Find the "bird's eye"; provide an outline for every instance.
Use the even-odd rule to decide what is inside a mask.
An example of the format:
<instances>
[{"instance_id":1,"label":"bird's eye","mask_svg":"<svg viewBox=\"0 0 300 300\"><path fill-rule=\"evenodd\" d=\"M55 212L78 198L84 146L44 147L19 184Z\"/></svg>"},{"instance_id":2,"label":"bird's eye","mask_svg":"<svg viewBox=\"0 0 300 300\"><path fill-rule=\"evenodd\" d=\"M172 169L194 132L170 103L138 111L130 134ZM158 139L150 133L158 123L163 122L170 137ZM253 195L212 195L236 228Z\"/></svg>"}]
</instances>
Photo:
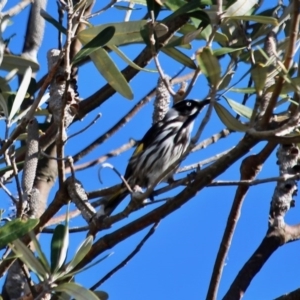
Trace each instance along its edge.
<instances>
[{"instance_id":1,"label":"bird's eye","mask_svg":"<svg viewBox=\"0 0 300 300\"><path fill-rule=\"evenodd\" d=\"M191 106L191 102L186 102L187 107L188 106Z\"/></svg>"}]
</instances>

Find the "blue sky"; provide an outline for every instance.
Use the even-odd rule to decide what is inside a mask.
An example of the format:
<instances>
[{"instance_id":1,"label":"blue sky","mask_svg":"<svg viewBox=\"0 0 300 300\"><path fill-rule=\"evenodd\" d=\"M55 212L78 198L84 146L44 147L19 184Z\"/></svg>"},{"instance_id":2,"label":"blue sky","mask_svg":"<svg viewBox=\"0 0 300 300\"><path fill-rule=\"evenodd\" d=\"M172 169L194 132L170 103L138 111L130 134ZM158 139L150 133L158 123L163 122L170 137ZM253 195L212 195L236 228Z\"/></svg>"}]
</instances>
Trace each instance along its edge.
<instances>
[{"instance_id":1,"label":"blue sky","mask_svg":"<svg viewBox=\"0 0 300 300\"><path fill-rule=\"evenodd\" d=\"M155 233L147 242L142 249L129 263L99 288L109 293L111 300L124 299L138 300L159 299L205 299L214 262L235 192L235 187L210 187L203 190L193 199L161 222ZM267 230L269 207L275 183L269 183L262 186L255 186L250 189L243 206L241 215L226 262L219 291L219 300L223 296L240 269L260 243ZM69 128L68 134L76 132L91 122L97 113L101 112L102 116L95 125L83 134L71 140L66 149L66 154L73 155L108 129L126 113L149 91L154 87L159 75L155 73L142 72L131 81L130 85L134 93L134 99L130 101L116 94L100 107L86 116L82 122L77 122ZM253 281L243 299L271 299L299 287L300 263L298 259L299 243L291 243L278 250L269 260ZM96 158L124 144L131 138L140 139L151 124L153 107L151 102L123 128L105 143L84 158L81 162ZM90 287L130 253L147 232L148 228L108 251L115 253L103 262L90 270L76 277L77 281L85 286ZM118 183L119 179L111 170L105 169L101 172L103 184L97 178L99 166L95 166L87 171L77 172L76 177L80 180L87 191L91 191ZM85 98L102 87L106 83L91 62L80 70L78 83L80 97ZM187 165L209 157L234 146L242 137L242 133L234 133L228 138L204 150L195 153L185 160L182 165ZM17 54L22 50L25 33L25 23L28 13L28 8L13 19L13 24L5 31L5 38L16 32L10 44L11 50ZM55 28L47 22L45 36L38 58L41 67L36 79L41 78L47 71L46 54L48 49L57 47L57 34ZM94 25L120 21L124 18L124 11L112 9L91 20ZM189 98L203 99L209 90L205 77L201 75ZM264 166L259 178L278 176L275 151ZM161 54L159 57L164 71L171 77L181 69L179 64ZM201 139L208 137L224 128L215 112ZM123 173L132 151L129 151L108 161ZM239 180L239 161L218 178L224 180ZM290 224L298 223L299 207L295 207L287 214L286 221ZM72 234L70 256L83 239L85 234ZM105 234L133 220L151 208L145 208L104 233ZM124 47L124 52L133 59L143 46ZM55 1L48 1L47 12L56 18L57 10ZM45 235L41 239L45 252L48 253L50 235ZM239 77L249 66L239 65L239 70L232 82L236 82ZM133 12L133 19L139 19L145 12L145 8L140 6L143 10ZM116 56L112 55L120 70L127 65ZM70 226L84 225L83 221L76 218L71 221ZM260 143L257 147L253 148L249 154L258 153L265 143ZM197 42L187 54L191 54L204 43ZM94 11L100 8L109 1L97 1ZM2 205L6 209L11 202L3 195ZM227 95L239 102L242 98L240 95L234 93ZM9 185L12 193L17 194L15 182ZM17 0L10 0L6 8L16 5ZM264 7L272 5L274 1L265 1ZM196 128L204 114L203 112L196 122ZM221 61L222 67L228 61L224 57ZM48 201L54 198L55 187ZM239 86L247 86L244 80Z\"/></svg>"}]
</instances>

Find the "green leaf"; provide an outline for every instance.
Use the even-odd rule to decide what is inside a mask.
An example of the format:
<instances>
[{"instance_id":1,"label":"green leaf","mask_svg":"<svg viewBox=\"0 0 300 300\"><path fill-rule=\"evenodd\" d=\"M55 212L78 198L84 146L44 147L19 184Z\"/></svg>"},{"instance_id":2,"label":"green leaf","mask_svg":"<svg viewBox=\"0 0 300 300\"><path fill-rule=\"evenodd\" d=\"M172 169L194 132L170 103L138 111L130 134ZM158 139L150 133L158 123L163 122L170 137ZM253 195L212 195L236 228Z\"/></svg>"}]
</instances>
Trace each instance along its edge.
<instances>
[{"instance_id":1,"label":"green leaf","mask_svg":"<svg viewBox=\"0 0 300 300\"><path fill-rule=\"evenodd\" d=\"M69 243L69 238L68 227L62 224L58 224L60 225L57 225L54 231L51 242L51 269L52 273L54 273L61 268L61 267L64 263L66 259L67 252Z\"/></svg>"},{"instance_id":2,"label":"green leaf","mask_svg":"<svg viewBox=\"0 0 300 300\"><path fill-rule=\"evenodd\" d=\"M68 273L74 269L81 261L86 255L90 250L93 244L93 242L94 238L90 235L85 239L79 247L75 254L73 258L67 265L66 269L66 273Z\"/></svg>"},{"instance_id":3,"label":"green leaf","mask_svg":"<svg viewBox=\"0 0 300 300\"><path fill-rule=\"evenodd\" d=\"M19 240L15 240L10 247L14 253L18 255L19 259L29 268L36 274L43 278L44 279L48 278L50 274L45 269L38 259L34 256L33 252L22 242Z\"/></svg>"},{"instance_id":4,"label":"green leaf","mask_svg":"<svg viewBox=\"0 0 300 300\"><path fill-rule=\"evenodd\" d=\"M8 171L14 170L13 169L13 167L11 166L7 166L5 167L0 169L0 176L2 176ZM24 162L23 160L22 162L20 162L16 164L18 168L23 168ZM0 238L1 240L1 236L0 234ZM0 244L1 246L1 242ZM24 152L25 154L25 151Z\"/></svg>"},{"instance_id":5,"label":"green leaf","mask_svg":"<svg viewBox=\"0 0 300 300\"><path fill-rule=\"evenodd\" d=\"M100 300L108 300L109 298L109 296L106 292L102 291L94 291L94 292Z\"/></svg>"},{"instance_id":6,"label":"green leaf","mask_svg":"<svg viewBox=\"0 0 300 300\"><path fill-rule=\"evenodd\" d=\"M217 114L224 125L228 127L231 130L240 132L244 132L249 128L244 124L242 123L237 119L231 115L225 107L220 104L216 102L214 106L215 109Z\"/></svg>"},{"instance_id":7,"label":"green leaf","mask_svg":"<svg viewBox=\"0 0 300 300\"><path fill-rule=\"evenodd\" d=\"M252 116L253 110L250 108L246 106L228 98L224 96L223 96L232 109L239 115L244 117L250 120L251 116Z\"/></svg>"},{"instance_id":8,"label":"green leaf","mask_svg":"<svg viewBox=\"0 0 300 300\"><path fill-rule=\"evenodd\" d=\"M169 48L178 47L178 46L185 49L192 49L191 45L188 43L184 36L179 37L177 36L173 36L169 41L164 47L165 48Z\"/></svg>"},{"instance_id":9,"label":"green leaf","mask_svg":"<svg viewBox=\"0 0 300 300\"><path fill-rule=\"evenodd\" d=\"M61 32L66 35L67 33L66 27L65 29L61 24L45 11L46 10L41 9L40 11L40 15L47 21L56 27L56 29L57 29Z\"/></svg>"},{"instance_id":10,"label":"green leaf","mask_svg":"<svg viewBox=\"0 0 300 300\"><path fill-rule=\"evenodd\" d=\"M84 59L92 53L109 42L114 35L115 31L115 29L113 26L109 26L104 29L98 34L80 50L74 57L71 64L75 65L79 63L80 61Z\"/></svg>"},{"instance_id":11,"label":"green leaf","mask_svg":"<svg viewBox=\"0 0 300 300\"><path fill-rule=\"evenodd\" d=\"M207 47L205 47L201 49L196 53L196 57L201 70L203 73L207 78L212 86L217 87L220 81L221 72L221 68L218 59L213 54L211 48Z\"/></svg>"},{"instance_id":12,"label":"green leaf","mask_svg":"<svg viewBox=\"0 0 300 300\"><path fill-rule=\"evenodd\" d=\"M233 16L229 18L232 19L248 21L251 21L263 24L266 24L276 26L278 25L278 21L276 18L270 17L261 16L255 15L243 15L239 16Z\"/></svg>"},{"instance_id":13,"label":"green leaf","mask_svg":"<svg viewBox=\"0 0 300 300\"><path fill-rule=\"evenodd\" d=\"M224 47L222 48L218 48L220 49L213 50L213 53L216 57L225 55L226 54L234 52L239 51L246 48L247 47L232 48L228 47Z\"/></svg>"},{"instance_id":14,"label":"green leaf","mask_svg":"<svg viewBox=\"0 0 300 300\"><path fill-rule=\"evenodd\" d=\"M297 89L296 87L300 85L300 77L290 78L290 83L286 82L282 85L281 94L285 94L291 92L297 91ZM277 84L275 84L273 85L267 89L266 93L271 92L273 92Z\"/></svg>"},{"instance_id":15,"label":"green leaf","mask_svg":"<svg viewBox=\"0 0 300 300\"><path fill-rule=\"evenodd\" d=\"M37 219L29 219L27 220L15 219L5 224L4 226L0 227L0 248L2 248L6 246L10 243L19 238L20 238L29 232L38 224L39 220Z\"/></svg>"},{"instance_id":16,"label":"green leaf","mask_svg":"<svg viewBox=\"0 0 300 300\"><path fill-rule=\"evenodd\" d=\"M105 50L101 48L100 48L94 52L90 55L92 60L101 74L113 88L123 96L128 99L133 99L133 94L129 85L127 81L123 75L119 70L113 61Z\"/></svg>"},{"instance_id":17,"label":"green leaf","mask_svg":"<svg viewBox=\"0 0 300 300\"><path fill-rule=\"evenodd\" d=\"M59 292L63 292L67 294L76 299L81 300L99 300L99 298L91 291L83 287L78 284L71 282L67 282L69 283L65 283L58 285L59 286L53 288L53 291Z\"/></svg>"},{"instance_id":18,"label":"green leaf","mask_svg":"<svg viewBox=\"0 0 300 300\"><path fill-rule=\"evenodd\" d=\"M226 74L222 77L219 85L218 88L219 91L223 89L227 89L234 75L234 72L230 72Z\"/></svg>"},{"instance_id":19,"label":"green leaf","mask_svg":"<svg viewBox=\"0 0 300 300\"><path fill-rule=\"evenodd\" d=\"M169 21L180 15L185 14L187 14L201 8L205 5L211 5L211 1L207 0L193 0L177 8L176 10L174 6L173 5L174 11L175 12L163 20L164 22ZM164 5L168 6L169 4L169 2Z\"/></svg>"},{"instance_id":20,"label":"green leaf","mask_svg":"<svg viewBox=\"0 0 300 300\"><path fill-rule=\"evenodd\" d=\"M126 62L132 67L140 71L152 72L156 72L158 71L154 69L150 69L142 68L136 64L131 60L117 47L113 45L109 45L108 48L109 48L117 54Z\"/></svg>"},{"instance_id":21,"label":"green leaf","mask_svg":"<svg viewBox=\"0 0 300 300\"><path fill-rule=\"evenodd\" d=\"M209 25L204 29L202 31L191 24L186 24L178 31L181 33L185 35L187 35L187 41L194 38L198 40L205 40L207 41L212 32L212 27L213 26ZM226 45L229 41L227 36L226 35L219 32L216 32L215 36L214 41L219 43L222 45ZM191 36L191 37L188 36L192 35Z\"/></svg>"},{"instance_id":22,"label":"green leaf","mask_svg":"<svg viewBox=\"0 0 300 300\"><path fill-rule=\"evenodd\" d=\"M32 70L31 67L28 67L24 74L23 79L21 83L15 98L8 118L9 122L11 121L11 120L15 115L21 106L22 103L25 98L31 79L32 74Z\"/></svg>"},{"instance_id":23,"label":"green leaf","mask_svg":"<svg viewBox=\"0 0 300 300\"><path fill-rule=\"evenodd\" d=\"M254 85L257 93L260 94L263 90L265 88L265 84L267 79L268 73L268 68L263 65L259 63L256 63L251 70L251 75L254 82Z\"/></svg>"},{"instance_id":24,"label":"green leaf","mask_svg":"<svg viewBox=\"0 0 300 300\"><path fill-rule=\"evenodd\" d=\"M40 261L47 272L49 275L50 273L50 266L47 260L45 255L42 250L40 244L37 239L35 234L31 231L32 232L29 232L30 237L33 244L34 248L35 249L40 260Z\"/></svg>"},{"instance_id":25,"label":"green leaf","mask_svg":"<svg viewBox=\"0 0 300 300\"><path fill-rule=\"evenodd\" d=\"M114 253L110 253L108 254L96 261L83 268L77 270L72 272L68 272L67 274L64 274L59 276L60 280L62 280L66 278L70 278L70 277L82 272L83 272L98 264L104 260L105 259L111 256Z\"/></svg>"},{"instance_id":26,"label":"green leaf","mask_svg":"<svg viewBox=\"0 0 300 300\"><path fill-rule=\"evenodd\" d=\"M18 74L24 74L28 68L30 66L33 72L37 72L39 69L39 65L35 62L33 61L22 57L9 54L4 54L4 57L1 65L0 68L5 70L7 71L11 71L15 69L18 69Z\"/></svg>"},{"instance_id":27,"label":"green leaf","mask_svg":"<svg viewBox=\"0 0 300 300\"><path fill-rule=\"evenodd\" d=\"M131 0L132 3L138 4L146 6L147 5L146 0Z\"/></svg>"},{"instance_id":28,"label":"green leaf","mask_svg":"<svg viewBox=\"0 0 300 300\"><path fill-rule=\"evenodd\" d=\"M5 100L1 92L0 95L0 101L1 113L2 111L6 119L7 117L8 119L8 108Z\"/></svg>"},{"instance_id":29,"label":"green leaf","mask_svg":"<svg viewBox=\"0 0 300 300\"><path fill-rule=\"evenodd\" d=\"M77 36L81 43L86 44L89 42L102 31L108 27L115 27L115 34L107 44L108 45L113 45L118 46L126 44L139 43L143 42L143 38L141 36L140 31L143 26L148 22L143 20L141 21L134 21L114 23L110 23L103 25L97 26L83 30Z\"/></svg>"},{"instance_id":30,"label":"green leaf","mask_svg":"<svg viewBox=\"0 0 300 300\"><path fill-rule=\"evenodd\" d=\"M252 94L255 93L255 89L250 87L251 88L231 88L230 91L232 92Z\"/></svg>"},{"instance_id":31,"label":"green leaf","mask_svg":"<svg viewBox=\"0 0 300 300\"><path fill-rule=\"evenodd\" d=\"M192 59L177 49L175 48L162 48L161 51L183 65L192 69L196 69L197 67Z\"/></svg>"},{"instance_id":32,"label":"green leaf","mask_svg":"<svg viewBox=\"0 0 300 300\"><path fill-rule=\"evenodd\" d=\"M11 124L12 124L20 120L26 115L29 110L30 110L31 106L28 107L28 108L24 110L15 117L11 122ZM40 102L38 107L41 107L44 103L48 101L49 97L49 95L47 92L42 98Z\"/></svg>"},{"instance_id":33,"label":"green leaf","mask_svg":"<svg viewBox=\"0 0 300 300\"><path fill-rule=\"evenodd\" d=\"M228 8L222 16L222 18L232 17L237 16L242 16L246 14L251 10L253 6L257 4L258 1L256 0L246 0L248 1L242 0L237 0Z\"/></svg>"}]
</instances>

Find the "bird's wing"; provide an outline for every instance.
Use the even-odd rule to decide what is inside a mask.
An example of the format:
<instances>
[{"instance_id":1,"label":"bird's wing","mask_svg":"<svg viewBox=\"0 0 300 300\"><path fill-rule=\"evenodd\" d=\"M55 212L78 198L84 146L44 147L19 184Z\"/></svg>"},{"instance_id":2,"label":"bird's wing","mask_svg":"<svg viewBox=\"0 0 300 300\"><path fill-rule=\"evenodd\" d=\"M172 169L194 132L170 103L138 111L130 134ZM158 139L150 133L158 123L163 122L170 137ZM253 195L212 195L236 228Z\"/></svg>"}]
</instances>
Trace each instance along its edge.
<instances>
[{"instance_id":1,"label":"bird's wing","mask_svg":"<svg viewBox=\"0 0 300 300\"><path fill-rule=\"evenodd\" d=\"M163 123L159 122L151 126L151 127L146 133L143 138L139 141L134 152L132 156L138 155L142 153L145 149L147 149L150 145L155 139L157 135L158 131L158 129L163 125L161 124Z\"/></svg>"}]
</instances>

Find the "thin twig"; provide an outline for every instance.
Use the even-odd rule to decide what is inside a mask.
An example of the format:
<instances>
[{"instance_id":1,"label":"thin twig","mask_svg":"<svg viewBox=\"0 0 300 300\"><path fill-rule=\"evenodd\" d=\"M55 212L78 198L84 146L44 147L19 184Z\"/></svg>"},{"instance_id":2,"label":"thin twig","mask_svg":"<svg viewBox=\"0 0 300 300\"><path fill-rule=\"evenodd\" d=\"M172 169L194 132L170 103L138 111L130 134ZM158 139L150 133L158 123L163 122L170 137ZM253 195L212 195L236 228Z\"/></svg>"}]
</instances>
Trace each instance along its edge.
<instances>
[{"instance_id":1,"label":"thin twig","mask_svg":"<svg viewBox=\"0 0 300 300\"><path fill-rule=\"evenodd\" d=\"M126 12L124 20L124 22L128 22L130 19L130 17L132 13L133 9L135 5L135 3L133 2L129 2L128 4L128 8L129 8Z\"/></svg>"},{"instance_id":2,"label":"thin twig","mask_svg":"<svg viewBox=\"0 0 300 300\"><path fill-rule=\"evenodd\" d=\"M242 185L251 186L272 182L283 182L289 180L300 180L300 174L291 175L289 174L284 174L286 175L276 177L272 177L263 179L251 180L247 180L227 181L215 181L208 185L208 187L221 186L238 186Z\"/></svg>"},{"instance_id":3,"label":"thin twig","mask_svg":"<svg viewBox=\"0 0 300 300\"><path fill-rule=\"evenodd\" d=\"M74 162L73 158L70 156L68 156L67 159L68 160L71 172L71 175L74 180L75 180L75 173L74 166L73 162Z\"/></svg>"},{"instance_id":4,"label":"thin twig","mask_svg":"<svg viewBox=\"0 0 300 300\"><path fill-rule=\"evenodd\" d=\"M205 127L208 123L210 119L213 109L214 101L215 103L214 91L212 91L211 100L209 104L208 109L197 131L195 135L191 140L191 145L190 143L189 151L193 148L197 141L199 140L202 133Z\"/></svg>"},{"instance_id":5,"label":"thin twig","mask_svg":"<svg viewBox=\"0 0 300 300\"><path fill-rule=\"evenodd\" d=\"M242 205L248 190L249 186L245 185L241 185L237 188L234 199L227 221L223 236L220 245L217 256L215 261L207 294L207 299L211 299L213 300L217 298L218 290L226 258L232 241L236 226L240 216L241 212ZM249 156L243 160L240 170L242 180L251 180L255 178L260 171L264 162L271 154L276 146L276 144L272 143L268 143L261 151L259 154ZM235 149L231 150L234 151Z\"/></svg>"},{"instance_id":6,"label":"thin twig","mask_svg":"<svg viewBox=\"0 0 300 300\"><path fill-rule=\"evenodd\" d=\"M82 129L75 133L69 136L65 142L66 142L72 138L82 133L88 129L90 127L96 123L97 121L102 115L101 113L98 113L92 122Z\"/></svg>"},{"instance_id":7,"label":"thin twig","mask_svg":"<svg viewBox=\"0 0 300 300\"><path fill-rule=\"evenodd\" d=\"M166 77L160 65L160 63L158 58L158 54L155 47L156 45L156 41L154 33L155 31L154 27L155 25L155 20L154 13L155 12L151 11L151 22L147 25L149 25L149 38L151 45L151 49L154 61L157 69L161 78L170 94L174 97L176 94L173 90L169 82L169 80L167 76Z\"/></svg>"},{"instance_id":8,"label":"thin twig","mask_svg":"<svg viewBox=\"0 0 300 300\"><path fill-rule=\"evenodd\" d=\"M31 106L28 110L25 117L23 118L22 119L20 123L17 127L13 132L9 139L3 144L0 150L0 155L3 155L5 151L9 148L19 135L24 131L26 127L28 122L32 119L37 108L48 86L52 80L53 77L56 73L60 65L61 61L63 57L63 52L61 52L61 53L56 64L51 70L43 83L38 94L38 95L35 100Z\"/></svg>"},{"instance_id":9,"label":"thin twig","mask_svg":"<svg viewBox=\"0 0 300 300\"><path fill-rule=\"evenodd\" d=\"M18 4L11 8L7 11L2 13L2 16L7 15L11 17L12 17L18 14L27 6L33 2L33 0L24 0L18 3Z\"/></svg>"},{"instance_id":10,"label":"thin twig","mask_svg":"<svg viewBox=\"0 0 300 300\"><path fill-rule=\"evenodd\" d=\"M182 95L182 99L186 99L194 86L195 83L197 79L201 72L200 68L198 67L195 71L193 77L186 90L183 96Z\"/></svg>"},{"instance_id":11,"label":"thin twig","mask_svg":"<svg viewBox=\"0 0 300 300\"><path fill-rule=\"evenodd\" d=\"M11 193L2 182L0 179L0 186L4 191L11 199L16 206L18 202L18 201Z\"/></svg>"},{"instance_id":12,"label":"thin twig","mask_svg":"<svg viewBox=\"0 0 300 300\"><path fill-rule=\"evenodd\" d=\"M20 267L24 275L28 286L33 297L35 298L37 294L34 283L31 278L30 273L28 270L26 265L19 259L18 261L20 265Z\"/></svg>"},{"instance_id":13,"label":"thin twig","mask_svg":"<svg viewBox=\"0 0 300 300\"><path fill-rule=\"evenodd\" d=\"M202 149L204 149L209 146L216 143L217 142L221 139L226 137L233 131L231 131L228 129L223 129L223 130L202 141L198 144L193 147L191 151L192 152L198 151Z\"/></svg>"},{"instance_id":14,"label":"thin twig","mask_svg":"<svg viewBox=\"0 0 300 300\"><path fill-rule=\"evenodd\" d=\"M18 192L19 200L17 206L17 217L18 217L22 216L23 210L23 198L21 184L18 175L18 170L15 159L15 155L14 153L10 155L10 159L13 170L13 174L15 179Z\"/></svg>"},{"instance_id":15,"label":"thin twig","mask_svg":"<svg viewBox=\"0 0 300 300\"><path fill-rule=\"evenodd\" d=\"M46 227L47 227L62 223L63 222L66 220L66 215L64 212L64 214L56 216L50 219L45 226ZM69 220L70 220L80 215L81 213L81 211L77 209L73 209L75 210L69 212Z\"/></svg>"},{"instance_id":16,"label":"thin twig","mask_svg":"<svg viewBox=\"0 0 300 300\"><path fill-rule=\"evenodd\" d=\"M131 253L118 265L108 273L101 279L90 288L90 290L94 290L100 286L114 274L123 267L140 251L142 247L148 239L152 236L156 229L159 223L159 221L154 224L146 235Z\"/></svg>"},{"instance_id":17,"label":"thin twig","mask_svg":"<svg viewBox=\"0 0 300 300\"><path fill-rule=\"evenodd\" d=\"M66 157L60 158L48 155L48 154L41 150L40 153L41 155L49 159L55 160L57 161L62 160L67 161L68 159L68 157Z\"/></svg>"},{"instance_id":18,"label":"thin twig","mask_svg":"<svg viewBox=\"0 0 300 300\"><path fill-rule=\"evenodd\" d=\"M130 193L134 193L133 192L130 186L127 181L121 173L112 165L108 163L104 163L101 167L100 169L99 167L98 176L99 180L102 184L101 176L100 178L100 172L102 169L103 168L109 168L111 169L119 176L123 183L126 187Z\"/></svg>"},{"instance_id":19,"label":"thin twig","mask_svg":"<svg viewBox=\"0 0 300 300\"><path fill-rule=\"evenodd\" d=\"M58 135L56 140L57 162L58 173L59 187L63 187L62 186L65 180L65 164L63 159L64 157L64 146L66 138L65 119L66 115L65 114L65 110L68 100L70 93L69 89L70 85L71 74L70 55L70 51L73 35L73 4L70 2L67 13L67 36L65 45L64 50L65 54L64 63L64 74L66 82L65 85L65 89L64 94L62 98L63 104L61 108L61 116L58 131Z\"/></svg>"},{"instance_id":20,"label":"thin twig","mask_svg":"<svg viewBox=\"0 0 300 300\"><path fill-rule=\"evenodd\" d=\"M227 150L226 150L213 156L194 164L189 165L179 168L176 172L176 173L180 173L189 171L195 169L203 167L203 166L214 162L225 155L230 151L232 150L232 148Z\"/></svg>"},{"instance_id":21,"label":"thin twig","mask_svg":"<svg viewBox=\"0 0 300 300\"><path fill-rule=\"evenodd\" d=\"M109 3L104 7L98 11L94 13L84 17L85 20L92 18L99 15L104 12L108 9L112 7L118 0L111 0L110 3Z\"/></svg>"},{"instance_id":22,"label":"thin twig","mask_svg":"<svg viewBox=\"0 0 300 300\"><path fill-rule=\"evenodd\" d=\"M150 92L135 105L126 115L119 120L116 124L103 134L100 136L89 145L85 148L73 156L74 162L76 162L89 153L95 148L101 144L109 138L119 130L127 123L128 123L137 112L155 96L155 88L153 88Z\"/></svg>"},{"instance_id":23,"label":"thin twig","mask_svg":"<svg viewBox=\"0 0 300 300\"><path fill-rule=\"evenodd\" d=\"M290 30L289 41L285 55L284 66L287 70L290 68L291 60L292 62L293 58L295 47L298 38L299 24L300 15L298 14L300 5L299 1L293 1L293 11L291 20L290 25ZM280 76L277 81L271 98L265 112L263 117L261 126L264 127L264 125L268 124L271 117L273 113L273 110L276 104L277 99L281 91L283 83L284 83L284 77Z\"/></svg>"},{"instance_id":24,"label":"thin twig","mask_svg":"<svg viewBox=\"0 0 300 300\"><path fill-rule=\"evenodd\" d=\"M132 139L131 138L129 142L114 150L94 160L85 163L79 164L81 165L74 166L74 170L77 171L81 171L94 166L98 164L104 163L107 159L117 156L126 151L130 149L136 145L136 141ZM70 172L70 168L66 168L66 173Z\"/></svg>"}]
</instances>

